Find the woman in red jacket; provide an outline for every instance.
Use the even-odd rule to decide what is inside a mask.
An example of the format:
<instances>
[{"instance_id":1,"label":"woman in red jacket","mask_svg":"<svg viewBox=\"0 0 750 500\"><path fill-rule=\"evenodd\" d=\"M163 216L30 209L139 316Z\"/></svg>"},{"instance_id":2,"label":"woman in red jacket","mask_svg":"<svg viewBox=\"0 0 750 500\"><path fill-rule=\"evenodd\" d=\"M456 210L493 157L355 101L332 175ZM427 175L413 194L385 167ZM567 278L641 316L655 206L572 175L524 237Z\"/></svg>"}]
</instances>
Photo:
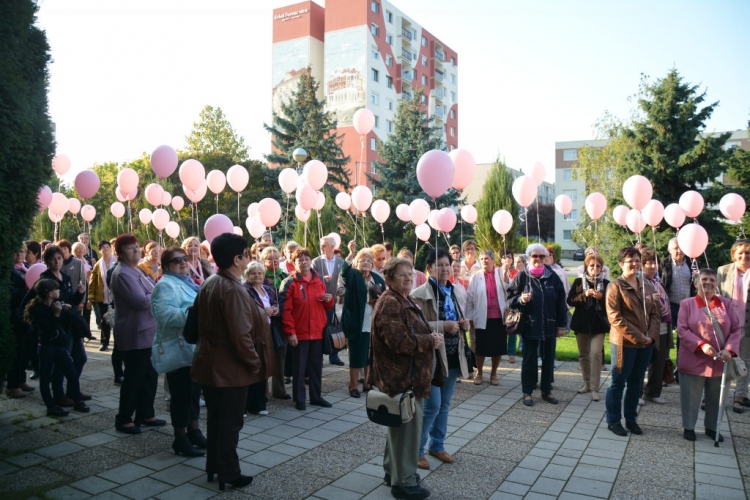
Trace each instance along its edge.
<instances>
[{"instance_id":1,"label":"woman in red jacket","mask_svg":"<svg viewBox=\"0 0 750 500\"><path fill-rule=\"evenodd\" d=\"M322 373L322 344L323 332L327 322L326 312L334 306L333 296L327 292L327 285L311 267L312 258L309 251L301 246L291 255L296 270L282 282L279 298L279 302L282 312L283 331L287 334L292 354L293 378L292 394L297 409L301 411L306 410L305 375L309 377L310 405L332 407L321 395Z\"/></svg>"}]
</instances>

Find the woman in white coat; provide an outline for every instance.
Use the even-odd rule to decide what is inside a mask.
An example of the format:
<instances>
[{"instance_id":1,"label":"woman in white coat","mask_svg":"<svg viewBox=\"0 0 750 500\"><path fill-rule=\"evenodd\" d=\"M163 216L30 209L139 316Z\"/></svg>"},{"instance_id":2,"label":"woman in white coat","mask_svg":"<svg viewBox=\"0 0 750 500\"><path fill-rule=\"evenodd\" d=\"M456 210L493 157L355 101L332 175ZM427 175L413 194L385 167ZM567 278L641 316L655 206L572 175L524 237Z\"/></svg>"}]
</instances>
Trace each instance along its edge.
<instances>
[{"instance_id":1,"label":"woman in white coat","mask_svg":"<svg viewBox=\"0 0 750 500\"><path fill-rule=\"evenodd\" d=\"M490 385L499 385L496 373L502 354L507 354L507 337L503 320L506 306L506 289L501 274L501 270L495 267L495 256L491 250L483 250L480 255L479 260L482 270L473 274L468 287L468 296L466 308L466 317L472 321L475 329L475 336L472 347L476 358L477 373L474 379L474 385L481 385L483 378L482 370L485 357L491 357L491 363Z\"/></svg>"}]
</instances>

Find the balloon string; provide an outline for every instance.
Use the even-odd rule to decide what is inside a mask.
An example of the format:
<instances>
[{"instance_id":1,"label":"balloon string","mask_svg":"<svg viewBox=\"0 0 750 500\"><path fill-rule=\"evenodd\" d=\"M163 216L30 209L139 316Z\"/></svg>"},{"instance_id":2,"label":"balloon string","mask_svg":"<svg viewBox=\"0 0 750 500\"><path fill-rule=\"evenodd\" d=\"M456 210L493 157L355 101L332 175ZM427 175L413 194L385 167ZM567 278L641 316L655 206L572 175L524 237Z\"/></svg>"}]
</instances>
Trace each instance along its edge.
<instances>
[{"instance_id":1,"label":"balloon string","mask_svg":"<svg viewBox=\"0 0 750 500\"><path fill-rule=\"evenodd\" d=\"M129 224L130 232L132 235L133 231L132 219L131 208L131 204L129 199L128 201L128 212Z\"/></svg>"},{"instance_id":2,"label":"balloon string","mask_svg":"<svg viewBox=\"0 0 750 500\"><path fill-rule=\"evenodd\" d=\"M436 291L435 310L437 321L437 327L436 331L440 332L439 304L439 291L437 288ZM439 239L439 235L440 231L436 230L435 233L435 245L434 249L436 253L437 258L437 251ZM438 208L436 199L434 197L433 199L435 207L436 212ZM435 273L436 282L437 284L438 273ZM435 263L436 269L438 264L436 259ZM416 261L416 254L415 259Z\"/></svg>"},{"instance_id":3,"label":"balloon string","mask_svg":"<svg viewBox=\"0 0 750 500\"><path fill-rule=\"evenodd\" d=\"M538 232L538 241L541 245L541 236L540 221L539 204L539 200L537 195L536 200L536 209Z\"/></svg>"},{"instance_id":4,"label":"balloon string","mask_svg":"<svg viewBox=\"0 0 750 500\"><path fill-rule=\"evenodd\" d=\"M361 228L362 237L364 244L365 248L366 247L370 246L367 244L365 230L365 214L363 211L362 218L362 230Z\"/></svg>"},{"instance_id":5,"label":"balloon string","mask_svg":"<svg viewBox=\"0 0 750 500\"><path fill-rule=\"evenodd\" d=\"M215 196L216 212L217 215L219 211L218 202L219 204L219 196L217 193Z\"/></svg>"},{"instance_id":6,"label":"balloon string","mask_svg":"<svg viewBox=\"0 0 750 500\"><path fill-rule=\"evenodd\" d=\"M305 221L304 236L304 247L307 247L307 241L308 225L307 221Z\"/></svg>"},{"instance_id":7,"label":"balloon string","mask_svg":"<svg viewBox=\"0 0 750 500\"><path fill-rule=\"evenodd\" d=\"M237 206L238 220L238 226L241 225L240 205L240 203L241 193L238 192ZM217 196L217 215L218 213L218 194Z\"/></svg>"},{"instance_id":8,"label":"balloon string","mask_svg":"<svg viewBox=\"0 0 750 500\"><path fill-rule=\"evenodd\" d=\"M197 201L195 205L196 217L196 224L197 236L200 241L200 231L199 218L198 203Z\"/></svg>"},{"instance_id":9,"label":"balloon string","mask_svg":"<svg viewBox=\"0 0 750 500\"><path fill-rule=\"evenodd\" d=\"M384 245L385 243L385 241L384 228L382 223L380 224L382 236L383 242Z\"/></svg>"},{"instance_id":10,"label":"balloon string","mask_svg":"<svg viewBox=\"0 0 750 500\"><path fill-rule=\"evenodd\" d=\"M360 147L361 145L360 154L360 160L357 165L355 171L356 169L356 176L357 178L356 181L358 187L360 183L360 176L359 167L363 162L364 157L365 139L365 135L361 135L360 138Z\"/></svg>"},{"instance_id":11,"label":"balloon string","mask_svg":"<svg viewBox=\"0 0 750 500\"><path fill-rule=\"evenodd\" d=\"M287 194L286 213L285 217L284 234L284 242L288 241L287 240L287 230L288 226L289 210L289 194Z\"/></svg>"}]
</instances>

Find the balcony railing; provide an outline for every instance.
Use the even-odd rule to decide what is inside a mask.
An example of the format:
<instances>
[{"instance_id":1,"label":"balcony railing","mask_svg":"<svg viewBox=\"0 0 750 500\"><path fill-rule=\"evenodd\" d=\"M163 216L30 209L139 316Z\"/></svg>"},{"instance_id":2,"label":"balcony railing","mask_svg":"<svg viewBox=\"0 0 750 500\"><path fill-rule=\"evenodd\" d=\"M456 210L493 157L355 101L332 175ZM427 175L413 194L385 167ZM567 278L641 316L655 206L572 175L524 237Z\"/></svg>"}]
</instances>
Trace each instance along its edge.
<instances>
[{"instance_id":1,"label":"balcony railing","mask_svg":"<svg viewBox=\"0 0 750 500\"><path fill-rule=\"evenodd\" d=\"M443 111L442 107L436 107L435 110L435 115L442 118L445 116L445 112Z\"/></svg>"},{"instance_id":2,"label":"balcony railing","mask_svg":"<svg viewBox=\"0 0 750 500\"><path fill-rule=\"evenodd\" d=\"M435 54L435 58L443 62L445 61L445 54L442 52L436 51Z\"/></svg>"},{"instance_id":3,"label":"balcony railing","mask_svg":"<svg viewBox=\"0 0 750 500\"><path fill-rule=\"evenodd\" d=\"M412 40L413 38L412 33L411 31L406 29L407 28L402 28L402 33L401 31L402 36L408 39L408 40Z\"/></svg>"},{"instance_id":4,"label":"balcony railing","mask_svg":"<svg viewBox=\"0 0 750 500\"><path fill-rule=\"evenodd\" d=\"M435 75L435 77L438 81L443 82L444 80L444 74L439 72L436 72Z\"/></svg>"},{"instance_id":5,"label":"balcony railing","mask_svg":"<svg viewBox=\"0 0 750 500\"><path fill-rule=\"evenodd\" d=\"M445 91L441 88L436 88L431 91L431 95L438 99L443 99L445 96Z\"/></svg>"},{"instance_id":6,"label":"balcony railing","mask_svg":"<svg viewBox=\"0 0 750 500\"><path fill-rule=\"evenodd\" d=\"M402 98L407 100L411 100L413 97L413 95L411 93L407 92L402 92Z\"/></svg>"},{"instance_id":7,"label":"balcony railing","mask_svg":"<svg viewBox=\"0 0 750 500\"><path fill-rule=\"evenodd\" d=\"M413 73L410 71L402 71L401 73L402 79L409 81L413 80Z\"/></svg>"},{"instance_id":8,"label":"balcony railing","mask_svg":"<svg viewBox=\"0 0 750 500\"><path fill-rule=\"evenodd\" d=\"M402 57L410 61L412 60L412 54L410 51L406 51L408 50L402 48Z\"/></svg>"}]
</instances>

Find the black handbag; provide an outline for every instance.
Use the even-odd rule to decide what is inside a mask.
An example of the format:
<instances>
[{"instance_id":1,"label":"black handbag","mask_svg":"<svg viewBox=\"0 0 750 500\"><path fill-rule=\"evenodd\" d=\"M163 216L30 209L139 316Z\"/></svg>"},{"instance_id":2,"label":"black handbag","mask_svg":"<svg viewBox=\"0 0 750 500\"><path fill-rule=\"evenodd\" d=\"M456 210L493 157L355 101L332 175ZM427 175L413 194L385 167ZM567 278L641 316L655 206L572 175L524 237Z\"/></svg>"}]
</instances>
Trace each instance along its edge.
<instances>
[{"instance_id":1,"label":"black handbag","mask_svg":"<svg viewBox=\"0 0 750 500\"><path fill-rule=\"evenodd\" d=\"M343 332L343 327L336 316L334 314L334 318L332 322L327 323L323 333L323 355L329 355L346 347L346 338Z\"/></svg>"},{"instance_id":2,"label":"black handbag","mask_svg":"<svg viewBox=\"0 0 750 500\"><path fill-rule=\"evenodd\" d=\"M187 343L193 344L197 344L199 330L198 313L198 297L197 295L194 304L187 309L187 317L183 332L183 337Z\"/></svg>"},{"instance_id":3,"label":"black handbag","mask_svg":"<svg viewBox=\"0 0 750 500\"><path fill-rule=\"evenodd\" d=\"M271 332L275 351L279 351L285 347L285 342L281 334L273 321L271 323Z\"/></svg>"}]
</instances>

